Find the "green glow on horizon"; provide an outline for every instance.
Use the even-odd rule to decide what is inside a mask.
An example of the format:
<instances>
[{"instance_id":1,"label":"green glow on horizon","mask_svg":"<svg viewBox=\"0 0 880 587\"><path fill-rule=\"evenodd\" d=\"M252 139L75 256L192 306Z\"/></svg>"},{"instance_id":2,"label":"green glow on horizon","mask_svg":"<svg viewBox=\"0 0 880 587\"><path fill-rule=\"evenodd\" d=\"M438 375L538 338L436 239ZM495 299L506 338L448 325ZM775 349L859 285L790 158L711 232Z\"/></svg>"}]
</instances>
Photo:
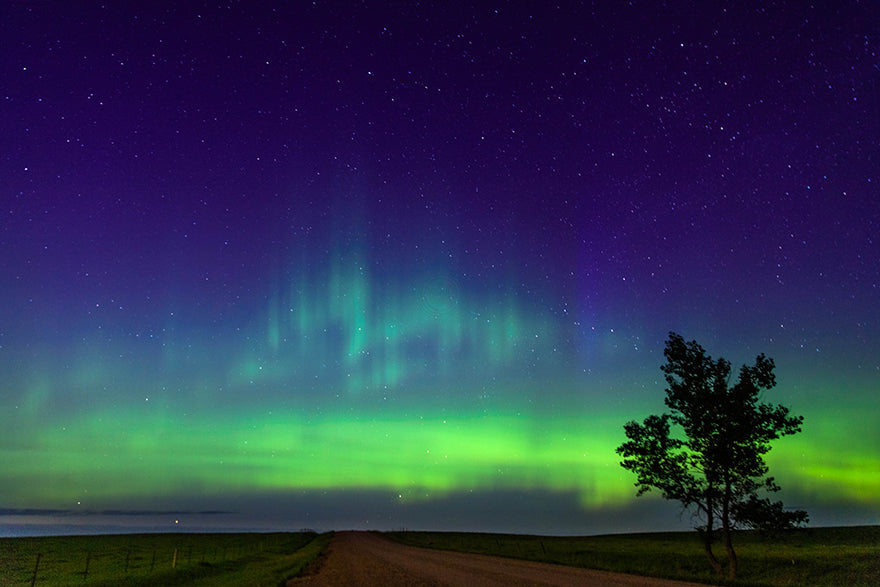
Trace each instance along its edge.
<instances>
[{"instance_id":1,"label":"green glow on horizon","mask_svg":"<svg viewBox=\"0 0 880 587\"><path fill-rule=\"evenodd\" d=\"M809 409L804 412L805 420L802 433L794 437L777 441L768 456L771 472L785 489L786 485L797 487L800 492L805 493L822 502L838 502L843 499L865 504L876 504L880 489L880 456L870 443L864 444L859 443L877 436L876 423L870 418L863 417L865 412L855 408L845 408L836 413L818 409ZM847 435L841 435L841 430L847 430Z\"/></svg>"},{"instance_id":2,"label":"green glow on horizon","mask_svg":"<svg viewBox=\"0 0 880 587\"><path fill-rule=\"evenodd\" d=\"M450 417L329 417L307 418L292 416L242 417L216 416L203 420L182 416L120 418L119 414L107 413L47 429L28 449L4 451L3 458L32 500L42 503L63 503L79 491L86 490L92 500L146 497L197 489L211 495L243 491L343 488L390 490L405 500L429 499L455 491L507 488L541 488L579 491L586 506L620 503L629 499L629 481L608 455L613 453L617 429L609 421L606 433L597 434L597 422L582 418L564 422L535 419L527 416L467 414ZM57 482L45 483L49 475Z\"/></svg>"},{"instance_id":3,"label":"green glow on horizon","mask_svg":"<svg viewBox=\"0 0 880 587\"><path fill-rule=\"evenodd\" d=\"M16 503L58 508L88 496L89 501L110 503L185 494L219 497L228 494L336 489L381 490L396 494L403 503L438 498L453 492L507 489L537 489L577 491L585 508L624 504L634 499L633 479L619 467L614 449L621 442L621 428L626 416L574 414L546 418L537 414L465 412L426 416L372 413L323 415L249 413L191 416L166 412L132 415L110 411L48 426L37 436L0 451L6 470L14 475L15 483L7 483L6 497ZM856 452L841 456L840 440L817 434L780 440L769 455L771 470L784 489L795 487L829 501L847 499L871 505L880 491L880 457Z\"/></svg>"}]
</instances>

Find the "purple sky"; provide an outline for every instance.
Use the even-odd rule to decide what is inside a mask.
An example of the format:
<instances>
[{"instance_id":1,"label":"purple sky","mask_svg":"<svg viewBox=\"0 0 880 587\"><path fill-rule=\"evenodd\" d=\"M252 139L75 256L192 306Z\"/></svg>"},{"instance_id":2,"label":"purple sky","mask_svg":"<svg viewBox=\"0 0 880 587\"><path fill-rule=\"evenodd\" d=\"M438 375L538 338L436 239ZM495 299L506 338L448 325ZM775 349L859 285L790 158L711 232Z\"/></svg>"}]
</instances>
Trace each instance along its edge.
<instances>
[{"instance_id":1,"label":"purple sky","mask_svg":"<svg viewBox=\"0 0 880 587\"><path fill-rule=\"evenodd\" d=\"M633 478L616 464L623 423L663 409L662 348L671 329L740 365L762 351L776 360L779 383L767 399L806 417L802 435L781 441L769 460L787 504L812 510L814 523L877 523L880 476L877 391L880 380L880 176L877 163L880 132L879 10L875 3L638 3L339 3L148 3L138 7L82 3L4 2L0 10L0 425L0 511L71 510L231 511L241 528L271 516L295 527L413 527L590 532L677 525L677 505L634 499Z\"/></svg>"}]
</instances>

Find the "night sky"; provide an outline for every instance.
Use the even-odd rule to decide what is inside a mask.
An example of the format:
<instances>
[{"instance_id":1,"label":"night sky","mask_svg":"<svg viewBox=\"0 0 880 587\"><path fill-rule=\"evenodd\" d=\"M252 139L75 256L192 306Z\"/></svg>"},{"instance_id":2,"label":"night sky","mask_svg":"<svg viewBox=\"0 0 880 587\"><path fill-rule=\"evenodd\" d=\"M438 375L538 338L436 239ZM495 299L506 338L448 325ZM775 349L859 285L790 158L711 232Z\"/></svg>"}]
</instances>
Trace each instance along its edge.
<instances>
[{"instance_id":1,"label":"night sky","mask_svg":"<svg viewBox=\"0 0 880 587\"><path fill-rule=\"evenodd\" d=\"M664 411L663 346L670 330L741 366L763 352L776 360L778 385L763 397L805 417L802 434L777 441L767 459L787 505L808 510L816 525L880 523L880 11L875 2L762 2L585 4L409 2L171 3L2 2L0 21L0 533L28 523L161 528L413 528L581 534L690 527L678 504L635 496L634 477L618 465L624 423Z\"/></svg>"}]
</instances>

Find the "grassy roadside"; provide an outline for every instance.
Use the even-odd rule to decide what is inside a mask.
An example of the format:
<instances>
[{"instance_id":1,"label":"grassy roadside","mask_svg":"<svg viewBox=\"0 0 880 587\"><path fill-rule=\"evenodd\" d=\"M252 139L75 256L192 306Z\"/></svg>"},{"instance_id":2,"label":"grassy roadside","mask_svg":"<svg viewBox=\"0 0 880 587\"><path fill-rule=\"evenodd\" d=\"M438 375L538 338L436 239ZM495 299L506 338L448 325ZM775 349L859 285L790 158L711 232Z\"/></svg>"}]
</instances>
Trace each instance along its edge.
<instances>
[{"instance_id":1,"label":"grassy roadside","mask_svg":"<svg viewBox=\"0 0 880 587\"><path fill-rule=\"evenodd\" d=\"M797 585L828 586L880 586L880 526L855 527L802 529L771 535L754 532L738 532L734 540L739 560L739 579L734 582L719 580L710 572L696 532L659 533L574 537L558 537L470 533L392 532L385 535L404 544L524 559L590 568L722 585L749 587L777 587ZM723 557L723 548L716 548L716 554Z\"/></svg>"},{"instance_id":2,"label":"grassy roadside","mask_svg":"<svg viewBox=\"0 0 880 587\"><path fill-rule=\"evenodd\" d=\"M300 574L306 566L319 556L332 537L332 533L326 533L315 536L312 541L296 551L278 556L261 557L246 561L225 572L188 583L187 585L202 587L254 585L264 585L269 586L284 585L287 580Z\"/></svg>"},{"instance_id":3,"label":"grassy roadside","mask_svg":"<svg viewBox=\"0 0 880 587\"><path fill-rule=\"evenodd\" d=\"M296 575L323 550L333 534L298 533L244 534L156 534L14 538L0 539L0 585L30 585L47 586L82 584L97 586L124 585L137 586L160 585L166 586L181 585L213 586L236 585L259 585L276 586Z\"/></svg>"}]
</instances>

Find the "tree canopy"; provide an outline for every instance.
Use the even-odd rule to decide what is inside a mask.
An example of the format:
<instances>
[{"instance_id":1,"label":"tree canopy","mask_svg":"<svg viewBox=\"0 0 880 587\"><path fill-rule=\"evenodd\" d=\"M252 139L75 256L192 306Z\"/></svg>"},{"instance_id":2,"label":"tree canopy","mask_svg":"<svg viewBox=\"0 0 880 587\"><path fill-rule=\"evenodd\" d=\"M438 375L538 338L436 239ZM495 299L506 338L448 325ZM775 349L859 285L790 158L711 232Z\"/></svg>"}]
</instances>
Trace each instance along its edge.
<instances>
[{"instance_id":1,"label":"tree canopy","mask_svg":"<svg viewBox=\"0 0 880 587\"><path fill-rule=\"evenodd\" d=\"M659 415L650 415L641 423L630 421L623 427L628 441L616 450L623 459L620 465L637 475L638 496L656 488L664 498L681 502L685 508L693 508L701 523L697 528L703 535L705 552L710 563L718 574L723 574L723 567L712 551L715 529L720 528L727 555L728 576L736 577L737 561L731 540L731 530L737 527L776 529L792 527L807 522L806 511L786 511L781 502L773 502L766 495L780 490L763 459L773 440L801 431L802 417L790 415L788 407L760 402L762 393L775 386L774 361L763 354L757 356L753 365L742 365L735 383L731 386L731 363L722 358L712 359L696 341L686 342L682 336L673 332L669 336L664 353L667 363L661 367L667 383L665 403L670 412Z\"/></svg>"}]
</instances>

